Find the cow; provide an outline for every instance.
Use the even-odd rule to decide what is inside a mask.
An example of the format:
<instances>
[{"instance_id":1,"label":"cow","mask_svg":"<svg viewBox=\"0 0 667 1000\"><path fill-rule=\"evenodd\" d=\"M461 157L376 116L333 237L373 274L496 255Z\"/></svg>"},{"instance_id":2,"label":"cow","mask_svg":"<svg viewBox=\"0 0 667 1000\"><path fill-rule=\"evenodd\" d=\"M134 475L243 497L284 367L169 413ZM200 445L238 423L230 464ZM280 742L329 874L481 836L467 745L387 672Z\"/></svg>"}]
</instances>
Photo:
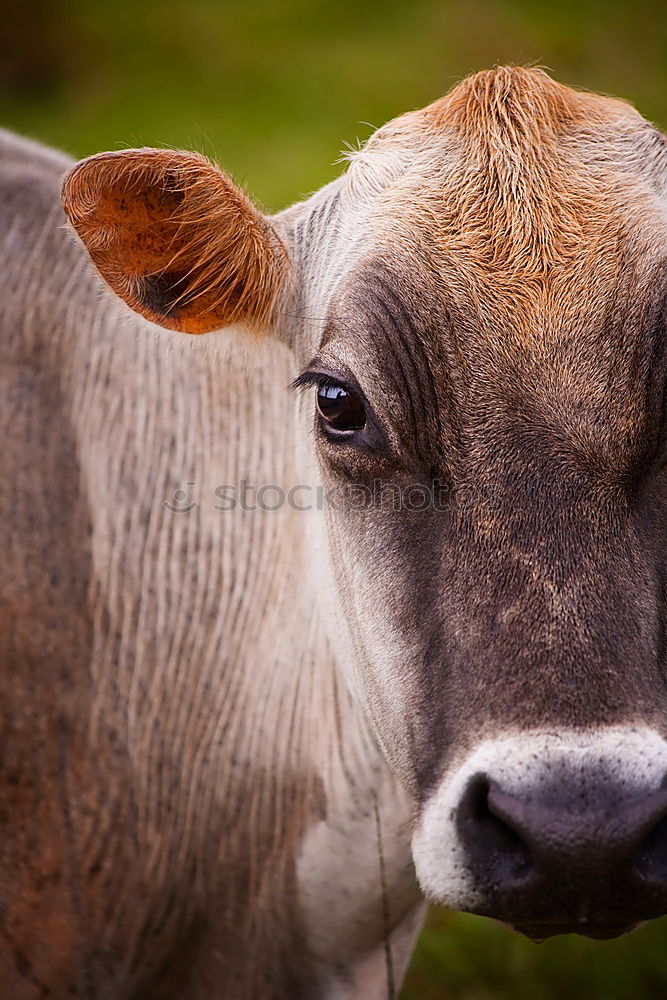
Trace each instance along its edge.
<instances>
[{"instance_id":1,"label":"cow","mask_svg":"<svg viewBox=\"0 0 667 1000\"><path fill-rule=\"evenodd\" d=\"M608 939L667 911L667 335L667 142L629 104L562 86L540 69L502 67L467 78L437 102L384 125L352 156L344 174L303 202L268 218L215 164L196 153L153 148L104 153L79 162L4 132L0 141L2 228L2 577L0 963L2 997L173 1000L394 997L397 993L428 901L500 920L534 940L571 932Z\"/></svg>"}]
</instances>

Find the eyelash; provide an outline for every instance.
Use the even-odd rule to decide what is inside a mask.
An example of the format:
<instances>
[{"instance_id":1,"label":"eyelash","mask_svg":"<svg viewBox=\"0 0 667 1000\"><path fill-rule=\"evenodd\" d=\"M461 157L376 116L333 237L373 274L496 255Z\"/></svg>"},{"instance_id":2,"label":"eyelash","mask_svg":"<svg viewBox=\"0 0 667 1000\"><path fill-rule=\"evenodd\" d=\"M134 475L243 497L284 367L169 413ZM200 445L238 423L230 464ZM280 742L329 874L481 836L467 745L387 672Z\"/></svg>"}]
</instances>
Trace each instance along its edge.
<instances>
[{"instance_id":1,"label":"eyelash","mask_svg":"<svg viewBox=\"0 0 667 1000\"><path fill-rule=\"evenodd\" d=\"M346 386L344 382L316 371L306 371L294 379L289 388L293 391L302 391L310 387L314 387L318 389L335 386L339 386L349 392L353 391Z\"/></svg>"}]
</instances>

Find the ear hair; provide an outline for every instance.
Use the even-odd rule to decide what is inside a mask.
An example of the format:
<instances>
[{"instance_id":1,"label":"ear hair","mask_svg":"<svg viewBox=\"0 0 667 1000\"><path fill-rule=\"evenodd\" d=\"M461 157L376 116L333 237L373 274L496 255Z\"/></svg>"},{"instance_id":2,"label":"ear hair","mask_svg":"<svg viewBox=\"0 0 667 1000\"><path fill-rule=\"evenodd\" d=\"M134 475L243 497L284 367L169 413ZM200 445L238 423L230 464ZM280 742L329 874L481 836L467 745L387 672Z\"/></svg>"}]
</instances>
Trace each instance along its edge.
<instances>
[{"instance_id":1,"label":"ear hair","mask_svg":"<svg viewBox=\"0 0 667 1000\"><path fill-rule=\"evenodd\" d=\"M279 293L286 281L289 268L288 253L273 228L231 179L202 155L173 150L143 149L95 155L74 167L63 180L62 202L66 215L105 281L134 309L147 318L171 329L199 333L237 322L258 328L269 323Z\"/></svg>"}]
</instances>

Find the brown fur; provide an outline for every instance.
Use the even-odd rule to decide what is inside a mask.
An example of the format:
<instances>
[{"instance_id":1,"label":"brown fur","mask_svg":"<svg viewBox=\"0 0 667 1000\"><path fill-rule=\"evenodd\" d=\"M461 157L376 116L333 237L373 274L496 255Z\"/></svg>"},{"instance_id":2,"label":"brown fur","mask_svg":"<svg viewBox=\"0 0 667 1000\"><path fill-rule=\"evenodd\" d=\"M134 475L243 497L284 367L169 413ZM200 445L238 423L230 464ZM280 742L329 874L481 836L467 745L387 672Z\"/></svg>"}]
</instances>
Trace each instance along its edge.
<instances>
[{"instance_id":1,"label":"brown fur","mask_svg":"<svg viewBox=\"0 0 667 1000\"><path fill-rule=\"evenodd\" d=\"M555 259L568 259L579 250L585 222L585 205L592 196L591 187L578 169L576 181L561 149L562 138L579 126L603 125L599 103L560 85L541 72L516 69L500 69L478 75L461 83L450 96L431 108L434 127L454 131L463 145L462 165L469 173L461 177L461 185L449 185L444 202L453 236L465 233L480 263L521 273L521 279L545 274Z\"/></svg>"},{"instance_id":2,"label":"brown fur","mask_svg":"<svg viewBox=\"0 0 667 1000\"><path fill-rule=\"evenodd\" d=\"M535 347L566 312L580 313L581 297L591 297L591 288L611 290L618 277L622 247L639 227L641 215L650 213L653 194L642 178L623 165L636 149L638 134L651 130L632 107L620 101L572 90L555 82L542 71L511 67L480 73L459 83L450 93L423 110L409 114L379 131L362 154L363 169L370 173L387 149L413 149L416 167L412 165L385 189L376 221L382 237L393 247L401 235L405 250L412 255L417 247L477 329L511 328L512 338L503 340L503 349Z\"/></svg>"},{"instance_id":3,"label":"brown fur","mask_svg":"<svg viewBox=\"0 0 667 1000\"><path fill-rule=\"evenodd\" d=\"M289 263L282 243L254 206L220 169L200 155L177 151L147 149L97 155L82 162L67 175L63 186L63 208L101 274L111 288L135 310L148 319L175 330L201 334L239 321L252 326L266 325L287 273Z\"/></svg>"}]
</instances>

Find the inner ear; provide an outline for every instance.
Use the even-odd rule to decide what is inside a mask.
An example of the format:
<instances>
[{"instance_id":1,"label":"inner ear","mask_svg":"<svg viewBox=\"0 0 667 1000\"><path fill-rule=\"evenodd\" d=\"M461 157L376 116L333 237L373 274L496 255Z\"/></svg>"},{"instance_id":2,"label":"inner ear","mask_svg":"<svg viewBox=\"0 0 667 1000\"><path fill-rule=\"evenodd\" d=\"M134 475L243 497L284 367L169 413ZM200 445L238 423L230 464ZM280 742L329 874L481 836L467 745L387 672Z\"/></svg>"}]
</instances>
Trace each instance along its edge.
<instances>
[{"instance_id":1,"label":"inner ear","mask_svg":"<svg viewBox=\"0 0 667 1000\"><path fill-rule=\"evenodd\" d=\"M174 330L200 334L238 322L255 327L269 324L273 308L290 269L286 250L272 226L238 187L215 165L199 154L168 150L145 149L99 154L79 163L65 177L62 198L65 213L102 277L116 294L147 319Z\"/></svg>"}]
</instances>

